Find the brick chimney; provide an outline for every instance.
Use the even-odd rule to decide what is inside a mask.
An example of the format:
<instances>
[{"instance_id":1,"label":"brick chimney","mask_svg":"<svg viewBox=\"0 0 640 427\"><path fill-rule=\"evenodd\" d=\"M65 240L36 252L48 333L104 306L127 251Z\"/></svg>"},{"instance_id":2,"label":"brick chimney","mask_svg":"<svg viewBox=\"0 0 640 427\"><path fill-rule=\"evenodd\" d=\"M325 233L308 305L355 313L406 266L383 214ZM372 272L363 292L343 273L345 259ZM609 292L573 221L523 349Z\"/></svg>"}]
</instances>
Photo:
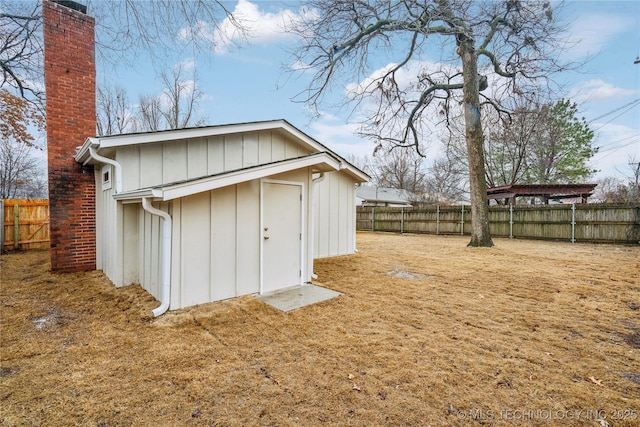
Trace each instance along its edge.
<instances>
[{"instance_id":1,"label":"brick chimney","mask_svg":"<svg viewBox=\"0 0 640 427\"><path fill-rule=\"evenodd\" d=\"M55 272L69 272L96 269L96 236L95 181L93 167L83 167L74 161L77 146L81 146L87 137L94 136L96 132L96 82L94 30L94 19L86 15L86 7L72 1L55 1L43 0L43 22L46 104L50 222L51 269Z\"/></svg>"}]
</instances>

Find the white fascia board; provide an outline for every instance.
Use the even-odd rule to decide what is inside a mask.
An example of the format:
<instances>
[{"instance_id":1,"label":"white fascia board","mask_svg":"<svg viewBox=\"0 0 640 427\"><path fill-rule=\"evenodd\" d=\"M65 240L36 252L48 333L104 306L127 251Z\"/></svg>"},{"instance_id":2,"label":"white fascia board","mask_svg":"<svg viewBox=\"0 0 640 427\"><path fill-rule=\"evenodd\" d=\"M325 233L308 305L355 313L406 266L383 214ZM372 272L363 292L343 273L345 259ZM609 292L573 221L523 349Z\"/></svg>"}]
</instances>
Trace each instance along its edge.
<instances>
[{"instance_id":1,"label":"white fascia board","mask_svg":"<svg viewBox=\"0 0 640 427\"><path fill-rule=\"evenodd\" d=\"M308 156L250 168L227 173L215 176L167 186L162 188L163 196L163 201L167 201L220 188L295 170L308 167L319 166L323 167L318 171L337 171L340 167L340 162L328 153L316 153Z\"/></svg>"},{"instance_id":2,"label":"white fascia board","mask_svg":"<svg viewBox=\"0 0 640 427\"><path fill-rule=\"evenodd\" d=\"M162 189L154 188L145 188L147 189L142 189L125 192L113 195L113 198L124 202L139 201L144 197L147 198L162 199L163 192Z\"/></svg>"}]
</instances>

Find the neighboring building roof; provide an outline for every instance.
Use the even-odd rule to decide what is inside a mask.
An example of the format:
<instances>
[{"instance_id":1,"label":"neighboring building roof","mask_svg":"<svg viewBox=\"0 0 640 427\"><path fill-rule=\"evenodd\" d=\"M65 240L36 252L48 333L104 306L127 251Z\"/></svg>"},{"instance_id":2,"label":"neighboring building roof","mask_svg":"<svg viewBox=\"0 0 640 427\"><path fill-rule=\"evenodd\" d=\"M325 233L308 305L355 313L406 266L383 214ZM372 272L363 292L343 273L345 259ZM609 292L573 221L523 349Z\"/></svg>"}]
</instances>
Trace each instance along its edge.
<instances>
[{"instance_id":1,"label":"neighboring building roof","mask_svg":"<svg viewBox=\"0 0 640 427\"><path fill-rule=\"evenodd\" d=\"M374 203L388 203L395 204L410 205L409 195L407 191L391 188L371 186L360 186L356 192L356 196L365 202Z\"/></svg>"},{"instance_id":2,"label":"neighboring building roof","mask_svg":"<svg viewBox=\"0 0 640 427\"><path fill-rule=\"evenodd\" d=\"M313 151L329 153L340 161L340 170L344 170L358 182L366 182L371 177L322 144L298 129L282 118L278 120L262 121L189 128L140 133L135 133L107 136L88 138L82 146L78 148L75 160L80 163L90 162L89 148L107 150L125 146L174 141L188 139L240 133L255 132L270 130L275 131L280 131L295 139L301 145Z\"/></svg>"}]
</instances>

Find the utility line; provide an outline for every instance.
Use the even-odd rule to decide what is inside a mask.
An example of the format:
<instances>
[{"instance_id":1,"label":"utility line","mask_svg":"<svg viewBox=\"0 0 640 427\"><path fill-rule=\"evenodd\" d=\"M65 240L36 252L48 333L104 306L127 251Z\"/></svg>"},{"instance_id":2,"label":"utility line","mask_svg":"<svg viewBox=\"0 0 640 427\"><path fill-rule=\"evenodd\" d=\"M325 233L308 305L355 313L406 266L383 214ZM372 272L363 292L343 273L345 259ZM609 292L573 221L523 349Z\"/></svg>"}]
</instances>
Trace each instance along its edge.
<instances>
[{"instance_id":1,"label":"utility line","mask_svg":"<svg viewBox=\"0 0 640 427\"><path fill-rule=\"evenodd\" d=\"M640 103L640 98L638 98L622 106L615 109L595 118L590 120L588 123L592 123L598 120L616 112L629 106L636 103Z\"/></svg>"}]
</instances>

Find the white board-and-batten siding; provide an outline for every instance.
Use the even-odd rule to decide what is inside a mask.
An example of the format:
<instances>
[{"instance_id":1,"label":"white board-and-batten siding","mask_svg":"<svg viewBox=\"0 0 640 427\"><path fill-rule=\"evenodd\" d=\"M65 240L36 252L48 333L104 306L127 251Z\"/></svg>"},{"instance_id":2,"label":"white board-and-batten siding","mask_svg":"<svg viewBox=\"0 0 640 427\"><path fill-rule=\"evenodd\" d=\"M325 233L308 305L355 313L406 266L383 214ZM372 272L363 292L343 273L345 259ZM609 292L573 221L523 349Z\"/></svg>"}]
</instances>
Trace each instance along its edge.
<instances>
[{"instance_id":1,"label":"white board-and-batten siding","mask_svg":"<svg viewBox=\"0 0 640 427\"><path fill-rule=\"evenodd\" d=\"M302 156L310 153L311 151L301 146L277 131L264 131L224 135L120 147L116 151L115 160L122 164L123 176L123 191L129 191L219 174L225 172Z\"/></svg>"},{"instance_id":2,"label":"white board-and-batten siding","mask_svg":"<svg viewBox=\"0 0 640 427\"><path fill-rule=\"evenodd\" d=\"M169 213L172 218L171 310L260 292L263 231L261 227L263 204L263 182L291 183L300 187L301 201L301 282L311 281L313 259L353 253L355 249L355 187L353 177L341 171L325 172L324 178L315 184L311 181L321 175L305 167L284 173L185 196L165 202L153 201L155 207ZM278 130L260 131L118 146L110 155L122 166L123 192L132 191L190 180L308 155L313 151ZM100 168L96 168L97 198L97 264L116 286L139 284L159 301L162 296L162 219L143 210L139 200L115 201L113 188L102 189Z\"/></svg>"}]
</instances>

